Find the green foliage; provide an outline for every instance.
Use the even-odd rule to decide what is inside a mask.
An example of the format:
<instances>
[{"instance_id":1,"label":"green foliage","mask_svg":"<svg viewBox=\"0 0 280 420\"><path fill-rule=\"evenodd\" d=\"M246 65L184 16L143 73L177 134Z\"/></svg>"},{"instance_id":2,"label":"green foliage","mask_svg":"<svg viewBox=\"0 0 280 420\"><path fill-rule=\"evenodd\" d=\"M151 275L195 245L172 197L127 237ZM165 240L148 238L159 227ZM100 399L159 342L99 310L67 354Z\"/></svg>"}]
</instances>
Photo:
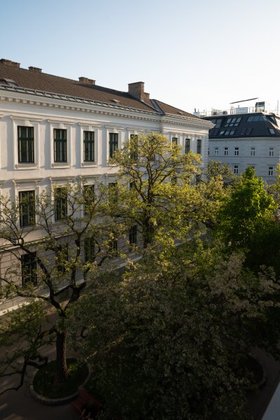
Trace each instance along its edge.
<instances>
[{"instance_id":1,"label":"green foliage","mask_svg":"<svg viewBox=\"0 0 280 420\"><path fill-rule=\"evenodd\" d=\"M266 191L264 183L262 179L257 177L253 168L249 167L242 176L238 178L232 188L231 193L225 200L219 215L219 224L218 231L224 240L232 247L236 248L240 247L245 248L249 245L250 240L255 233L259 230L263 230L268 221L272 221L275 215L276 204L272 196Z\"/></svg>"},{"instance_id":2,"label":"green foliage","mask_svg":"<svg viewBox=\"0 0 280 420\"><path fill-rule=\"evenodd\" d=\"M40 364L44 362L44 358L40 357L40 350L42 346L50 343L52 338L50 334L45 334L43 327L45 316L45 309L41 302L33 302L15 311L11 312L1 318L0 335L0 376L3 377L22 373L22 365L26 370L26 365L32 362Z\"/></svg>"},{"instance_id":3,"label":"green foliage","mask_svg":"<svg viewBox=\"0 0 280 420\"><path fill-rule=\"evenodd\" d=\"M191 182L196 174L200 173L198 156L191 153L183 154L179 147L171 144L162 134L151 133L147 135L134 136L127 142L122 150L116 152L112 161L119 166L119 201L120 207L118 211L129 226L136 224L142 233L144 249L159 241L161 244L165 239L170 243L180 236L185 236L191 222L190 218L187 219L184 206L186 201L192 197L195 187Z\"/></svg>"},{"instance_id":4,"label":"green foliage","mask_svg":"<svg viewBox=\"0 0 280 420\"><path fill-rule=\"evenodd\" d=\"M230 184L233 182L236 177L233 172L230 166L226 164L224 164L218 161L210 160L208 163L207 170L207 174L208 178L213 179L222 178L223 182L226 184Z\"/></svg>"},{"instance_id":5,"label":"green foliage","mask_svg":"<svg viewBox=\"0 0 280 420\"><path fill-rule=\"evenodd\" d=\"M0 234L3 250L11 250L14 263L1 271L1 295L9 298L20 298L31 304L21 311L17 311L11 315L6 335L2 345L12 351L2 352L3 374L17 372L24 376L27 364L38 365L39 351L44 344L47 337L52 338L49 342L56 347L57 364L57 382L64 382L67 378L67 348L68 308L79 299L90 278L94 278L103 262L113 254L109 244L121 230L121 225L106 214L107 204L106 192L101 185L96 196L92 188L80 183L64 186L61 192L46 190L36 198L36 203L32 203L32 222L29 226L21 227L19 221L23 205L1 196ZM32 256L33 258L26 271L31 274L25 282L21 281L22 256ZM90 238L90 255L86 259L83 250L87 238ZM14 343L24 335L22 345L13 349L13 342L8 342L8 337L13 337ZM40 308L42 313L36 317L36 301L45 302ZM29 338L27 327L20 318L30 316L28 323L31 329ZM60 217L57 221L58 199L60 203ZM42 314L49 318L49 323L45 322Z\"/></svg>"},{"instance_id":6,"label":"green foliage","mask_svg":"<svg viewBox=\"0 0 280 420\"><path fill-rule=\"evenodd\" d=\"M241 362L252 346L263 343L260 331L264 330L267 322L267 311L275 306L270 298L280 290L267 276L256 277L242 268L243 258L235 253L225 262L220 256L220 252L204 249L201 243L195 250L189 245L180 247L169 260L152 255L147 261L143 260L126 272L121 281L104 280L92 296L84 297L76 309L76 318L83 325L87 325L87 340L82 349L85 358L91 361L93 368L93 390L104 397L108 418L118 414L124 419L208 419L213 418L242 419L247 417L244 411L245 393L250 383L250 374L239 368Z\"/></svg>"}]
</instances>

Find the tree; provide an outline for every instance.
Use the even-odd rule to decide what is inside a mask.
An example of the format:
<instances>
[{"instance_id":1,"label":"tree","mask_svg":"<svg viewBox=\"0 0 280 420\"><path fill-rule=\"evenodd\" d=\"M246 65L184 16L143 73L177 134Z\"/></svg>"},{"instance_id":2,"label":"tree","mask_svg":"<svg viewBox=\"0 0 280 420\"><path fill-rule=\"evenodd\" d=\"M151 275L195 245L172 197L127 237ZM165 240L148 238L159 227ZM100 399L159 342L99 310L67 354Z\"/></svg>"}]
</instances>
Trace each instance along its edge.
<instances>
[{"instance_id":1,"label":"tree","mask_svg":"<svg viewBox=\"0 0 280 420\"><path fill-rule=\"evenodd\" d=\"M275 220L276 204L271 194L266 190L263 180L257 177L253 168L249 167L241 177L237 178L230 193L225 199L218 218L219 220L218 232L223 238L227 244L232 248L244 248L248 247L254 234L260 230L263 230L268 222Z\"/></svg>"},{"instance_id":2,"label":"tree","mask_svg":"<svg viewBox=\"0 0 280 420\"><path fill-rule=\"evenodd\" d=\"M222 177L224 183L227 184L231 184L235 178L236 177L233 172L229 165L225 164L222 163L218 161L211 160L208 162L207 169L207 175L209 178L213 178Z\"/></svg>"},{"instance_id":3,"label":"tree","mask_svg":"<svg viewBox=\"0 0 280 420\"><path fill-rule=\"evenodd\" d=\"M142 236L144 249L154 244L158 241L169 240L170 244L181 236L185 235L191 224L191 220L184 217L185 207L189 200L193 202L195 194L195 186L193 182L196 175L200 174L199 157L193 153L183 154L179 146L172 144L162 134L152 133L147 135L131 136L130 140L125 144L122 150L116 151L111 162L119 166L119 201L120 207L118 211L129 226L137 225Z\"/></svg>"},{"instance_id":4,"label":"tree","mask_svg":"<svg viewBox=\"0 0 280 420\"><path fill-rule=\"evenodd\" d=\"M125 273L120 282L108 280L101 283L93 296L86 296L75 308L77 321L88 326L86 342L81 350L92 364L93 378L92 386L95 393L104 397L107 411L103 418L111 418L115 415L127 419L203 419L213 418L242 419L247 417L244 411L246 391L253 378L244 366L244 361L253 346L260 344L265 345L266 329L269 325L268 312L273 309L279 318L279 287L268 274L264 273L258 277L243 268L243 255L233 254L225 261L219 251L188 243L175 250L172 256L163 261L156 252L147 256ZM277 343L278 328L273 335Z\"/></svg>"},{"instance_id":5,"label":"tree","mask_svg":"<svg viewBox=\"0 0 280 420\"><path fill-rule=\"evenodd\" d=\"M3 196L1 198L0 235L2 243L2 252L1 257L4 267L6 255L12 256L13 262L8 264L1 272L2 294L8 298L18 296L30 302L38 301L44 304L41 308L45 317L54 312L48 323L39 323L38 328L34 328L32 352L24 352L29 357L24 357L23 372L28 364L32 364L45 338L55 337L56 358L57 366L57 382L63 382L68 375L66 346L69 323L67 323L70 306L80 299L81 294L89 284L89 279L95 277L104 261L115 253L111 243L120 234L121 226L106 215L107 203L107 192L100 187L97 195L91 186L83 185L78 183L43 192L36 200L31 194L20 197L19 202L15 202ZM21 352L16 351L13 359L6 361L10 372L11 364ZM28 313L31 318L30 310L38 307L32 304ZM8 325L4 330L2 336L7 334ZM14 319L18 319L16 314L10 323L14 325ZM21 344L26 347L26 339ZM17 327L12 331L20 331ZM20 370L17 365L16 372ZM37 347L35 352L34 342Z\"/></svg>"}]
</instances>

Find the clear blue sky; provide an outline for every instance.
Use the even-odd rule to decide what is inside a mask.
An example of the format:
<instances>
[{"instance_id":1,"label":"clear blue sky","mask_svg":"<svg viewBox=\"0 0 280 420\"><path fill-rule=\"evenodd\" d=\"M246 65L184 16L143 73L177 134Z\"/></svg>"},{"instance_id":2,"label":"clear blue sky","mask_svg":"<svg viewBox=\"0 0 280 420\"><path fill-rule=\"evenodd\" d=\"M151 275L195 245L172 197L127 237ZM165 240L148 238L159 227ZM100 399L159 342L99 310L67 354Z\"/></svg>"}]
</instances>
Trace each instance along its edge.
<instances>
[{"instance_id":1,"label":"clear blue sky","mask_svg":"<svg viewBox=\"0 0 280 420\"><path fill-rule=\"evenodd\" d=\"M229 107L229 102L255 97L270 103L271 108L275 108L280 97L280 0L74 0L0 0L0 21L1 57L20 62L22 67L34 66L42 68L44 72L75 79L84 76L95 79L97 84L125 91L129 82L145 81L145 90L153 97L191 112L195 108L204 109Z\"/></svg>"}]
</instances>

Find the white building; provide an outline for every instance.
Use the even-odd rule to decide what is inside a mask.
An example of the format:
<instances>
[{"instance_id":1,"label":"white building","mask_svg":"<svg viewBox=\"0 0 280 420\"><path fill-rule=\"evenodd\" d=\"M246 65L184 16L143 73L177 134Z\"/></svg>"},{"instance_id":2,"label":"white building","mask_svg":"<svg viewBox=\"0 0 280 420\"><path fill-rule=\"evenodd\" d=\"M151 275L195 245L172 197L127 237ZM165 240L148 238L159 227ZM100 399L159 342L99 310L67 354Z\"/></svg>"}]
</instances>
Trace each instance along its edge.
<instances>
[{"instance_id":1,"label":"white building","mask_svg":"<svg viewBox=\"0 0 280 420\"><path fill-rule=\"evenodd\" d=\"M82 77L77 81L43 73L40 68L32 67L23 70L18 63L3 59L0 62L0 180L1 192L18 201L32 199L50 186L59 188L63 184L83 178L89 186L97 181L107 185L114 177L118 168L108 165L109 157L132 135L148 132L161 132L170 140L182 146L183 152L193 151L201 154L203 166L207 164L208 142L208 130L212 125L208 122L160 101L149 98L149 94L145 92L143 82L129 83L127 93L98 86L94 80ZM23 214L19 222L22 228L29 225L28 214Z\"/></svg>"},{"instance_id":2,"label":"white building","mask_svg":"<svg viewBox=\"0 0 280 420\"><path fill-rule=\"evenodd\" d=\"M238 108L230 114L214 115L204 118L215 125L209 132L209 160L215 160L229 165L235 174L240 174L244 172L248 166L254 167L257 175L263 178L266 182L270 183L275 180L276 168L280 161L280 118L275 114L262 111L249 113L241 113Z\"/></svg>"}]
</instances>

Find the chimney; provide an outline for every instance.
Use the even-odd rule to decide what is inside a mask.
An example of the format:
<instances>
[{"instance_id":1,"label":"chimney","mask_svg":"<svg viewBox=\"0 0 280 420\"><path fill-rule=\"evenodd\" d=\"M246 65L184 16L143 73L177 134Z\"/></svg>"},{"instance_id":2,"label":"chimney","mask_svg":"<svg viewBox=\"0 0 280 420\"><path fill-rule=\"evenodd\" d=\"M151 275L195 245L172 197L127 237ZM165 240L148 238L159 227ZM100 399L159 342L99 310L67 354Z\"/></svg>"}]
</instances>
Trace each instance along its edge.
<instances>
[{"instance_id":1,"label":"chimney","mask_svg":"<svg viewBox=\"0 0 280 420\"><path fill-rule=\"evenodd\" d=\"M0 63L11 67L20 68L20 63L15 62L7 59L2 59L1 58Z\"/></svg>"},{"instance_id":2,"label":"chimney","mask_svg":"<svg viewBox=\"0 0 280 420\"><path fill-rule=\"evenodd\" d=\"M95 80L87 78L88 77L79 77L79 84L88 85L88 86L95 85Z\"/></svg>"},{"instance_id":3,"label":"chimney","mask_svg":"<svg viewBox=\"0 0 280 420\"><path fill-rule=\"evenodd\" d=\"M141 101L149 100L149 93L145 93L144 90L144 82L136 82L128 84L128 93L135 98Z\"/></svg>"},{"instance_id":4,"label":"chimney","mask_svg":"<svg viewBox=\"0 0 280 420\"><path fill-rule=\"evenodd\" d=\"M29 66L29 71L36 72L37 73L41 73L42 71L42 69L37 67Z\"/></svg>"}]
</instances>

